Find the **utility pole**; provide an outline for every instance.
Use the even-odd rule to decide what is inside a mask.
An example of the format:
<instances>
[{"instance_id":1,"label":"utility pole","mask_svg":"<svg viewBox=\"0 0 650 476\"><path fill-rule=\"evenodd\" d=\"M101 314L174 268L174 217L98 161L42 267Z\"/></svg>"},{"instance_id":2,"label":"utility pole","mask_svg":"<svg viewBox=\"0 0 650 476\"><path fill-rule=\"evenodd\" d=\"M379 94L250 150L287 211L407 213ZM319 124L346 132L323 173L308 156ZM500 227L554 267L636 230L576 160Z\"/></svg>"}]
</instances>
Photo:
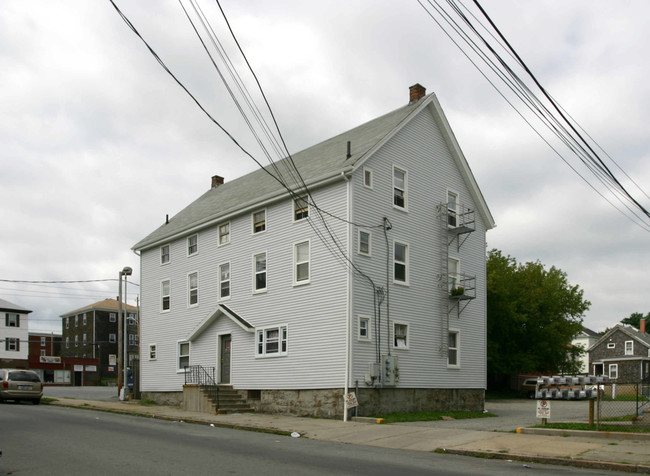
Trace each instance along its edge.
<instances>
[{"instance_id":1,"label":"utility pole","mask_svg":"<svg viewBox=\"0 0 650 476\"><path fill-rule=\"evenodd\" d=\"M118 321L118 395L121 401L125 398L126 390L126 371L128 355L127 354L127 326L126 317L127 313L126 294L126 276L130 276L132 273L132 268L127 266L119 273ZM122 276L124 276L125 284L125 299L124 314L122 311Z\"/></svg>"}]
</instances>

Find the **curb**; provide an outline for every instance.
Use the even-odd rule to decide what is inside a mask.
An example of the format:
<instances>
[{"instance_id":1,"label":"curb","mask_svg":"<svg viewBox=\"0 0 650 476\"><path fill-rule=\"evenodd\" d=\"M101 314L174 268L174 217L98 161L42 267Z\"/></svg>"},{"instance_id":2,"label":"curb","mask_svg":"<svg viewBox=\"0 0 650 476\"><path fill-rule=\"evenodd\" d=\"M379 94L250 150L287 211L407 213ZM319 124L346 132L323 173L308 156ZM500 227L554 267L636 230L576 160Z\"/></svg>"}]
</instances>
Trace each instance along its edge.
<instances>
[{"instance_id":1,"label":"curb","mask_svg":"<svg viewBox=\"0 0 650 476\"><path fill-rule=\"evenodd\" d=\"M531 434L553 436L589 437L592 438L613 438L629 440L650 440L650 433L610 432L596 431L571 430L543 428L517 428L515 432L522 434Z\"/></svg>"},{"instance_id":2,"label":"curb","mask_svg":"<svg viewBox=\"0 0 650 476\"><path fill-rule=\"evenodd\" d=\"M468 450L438 448L433 452L441 454L448 454L468 456L490 459L508 460L530 462L542 464L550 464L575 467L589 469L599 469L635 473L650 474L650 466L620 463L604 462L551 457L522 455L506 453L497 453Z\"/></svg>"}]
</instances>

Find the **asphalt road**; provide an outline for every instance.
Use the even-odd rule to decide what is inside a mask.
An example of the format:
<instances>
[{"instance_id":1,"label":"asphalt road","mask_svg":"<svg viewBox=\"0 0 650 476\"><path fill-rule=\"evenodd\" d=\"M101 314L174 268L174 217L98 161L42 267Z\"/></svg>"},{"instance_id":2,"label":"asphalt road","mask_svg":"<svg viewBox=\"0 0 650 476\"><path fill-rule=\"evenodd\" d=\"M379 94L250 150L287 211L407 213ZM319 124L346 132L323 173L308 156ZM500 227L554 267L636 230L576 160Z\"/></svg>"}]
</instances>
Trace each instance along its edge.
<instances>
[{"instance_id":1,"label":"asphalt road","mask_svg":"<svg viewBox=\"0 0 650 476\"><path fill-rule=\"evenodd\" d=\"M578 475L594 475L603 473L574 468L484 459L348 445L246 431L225 429L202 425L165 421L93 411L43 405L4 403L0 405L0 449L0 474L41 475L113 475L117 474L158 475L194 474L277 475L364 475L383 476L432 474L437 475L517 475L521 474Z\"/></svg>"}]
</instances>

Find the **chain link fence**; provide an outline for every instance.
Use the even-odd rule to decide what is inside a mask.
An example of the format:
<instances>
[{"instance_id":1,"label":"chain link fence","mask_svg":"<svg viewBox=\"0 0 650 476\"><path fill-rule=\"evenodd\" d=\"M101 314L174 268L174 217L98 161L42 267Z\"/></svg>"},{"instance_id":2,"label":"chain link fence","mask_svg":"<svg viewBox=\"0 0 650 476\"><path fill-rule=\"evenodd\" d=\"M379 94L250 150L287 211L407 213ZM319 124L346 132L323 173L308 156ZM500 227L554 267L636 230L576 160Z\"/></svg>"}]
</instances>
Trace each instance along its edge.
<instances>
[{"instance_id":1,"label":"chain link fence","mask_svg":"<svg viewBox=\"0 0 650 476\"><path fill-rule=\"evenodd\" d=\"M650 379L646 378L645 380L629 381L618 379L599 385L599 392L595 404L595 423L599 429L603 426L610 427L635 425L639 426L650 427Z\"/></svg>"}]
</instances>

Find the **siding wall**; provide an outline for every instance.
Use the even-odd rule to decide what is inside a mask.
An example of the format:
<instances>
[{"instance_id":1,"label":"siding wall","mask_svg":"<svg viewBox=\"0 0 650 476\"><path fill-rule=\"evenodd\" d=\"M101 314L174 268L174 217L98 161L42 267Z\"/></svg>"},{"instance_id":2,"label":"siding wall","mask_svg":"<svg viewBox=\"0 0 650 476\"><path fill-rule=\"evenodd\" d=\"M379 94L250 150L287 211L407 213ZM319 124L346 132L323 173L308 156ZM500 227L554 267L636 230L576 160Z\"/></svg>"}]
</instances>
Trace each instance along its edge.
<instances>
[{"instance_id":1,"label":"siding wall","mask_svg":"<svg viewBox=\"0 0 650 476\"><path fill-rule=\"evenodd\" d=\"M447 202L447 189L458 192L460 204L476 210L476 206L449 151L434 117L428 109L417 116L366 162L365 167L372 170L374 183L372 189L363 186L363 167L359 168L352 178L354 185L352 221L371 232L371 258L357 254L359 226L353 226L354 261L379 286L387 287L387 244L381 225L386 216L393 226L388 232L390 323L387 327L386 301L381 308L381 356L390 352L399 358L399 388L486 388L486 338L485 225L476 212L476 227L458 251L455 242L449 249L449 256L460 260L460 272L476 276L476 299L471 300L458 319L456 310L449 315L449 327L460 330L460 368L447 369L447 356L440 353L441 337L442 317L446 311L446 282L438 286L441 258L445 252L447 232L442 230L435 206ZM364 376L369 370L369 364L376 361L376 317L372 319L371 342L358 340L358 315L373 316L373 291L366 278L355 276L353 284L352 352L353 358L350 386L357 382L364 388ZM393 241L407 244L409 256L409 286L393 284L392 273ZM407 171L407 212L393 207L393 165ZM395 320L409 325L409 349L392 349L392 325Z\"/></svg>"},{"instance_id":2,"label":"siding wall","mask_svg":"<svg viewBox=\"0 0 650 476\"><path fill-rule=\"evenodd\" d=\"M231 262L231 297L222 302L252 325L260 328L281 325L288 325L288 356L255 358L255 333L247 332L228 318L221 316L191 344L190 364L217 367L217 343L219 334L232 333L232 384L238 389L287 389L343 387L345 371L345 340L347 305L347 268L333 257L305 220L293 222L293 201L286 200L267 207L267 228L264 233L252 235L252 215L246 214L231 220L231 243L218 247L218 227L214 226L198 232L198 254L187 257L187 236L169 243L171 258L168 264L160 265L160 247L143 251L141 257L142 283L141 332L142 391L180 391L185 377L177 369L177 342L184 340L201 321L214 313L218 305L219 264ZM346 184L342 181L312 193L319 207L343 218L346 213ZM310 284L293 286L293 244L310 239ZM253 294L253 254L267 252L267 293ZM198 272L199 305L188 307L188 273ZM161 281L171 279L171 311L161 313ZM347 227L342 221L327 218L327 222L342 245L347 243ZM157 355L155 361L149 358L149 344L157 344ZM316 210L310 209L310 219L318 223Z\"/></svg>"},{"instance_id":3,"label":"siding wall","mask_svg":"<svg viewBox=\"0 0 650 476\"><path fill-rule=\"evenodd\" d=\"M22 314L18 311L2 311L0 315L0 359L27 360L28 358L29 345L28 340L28 314ZM20 339L19 350L17 351L5 351L5 338L16 338ZM6 314L19 314L19 327L6 327Z\"/></svg>"}]
</instances>

